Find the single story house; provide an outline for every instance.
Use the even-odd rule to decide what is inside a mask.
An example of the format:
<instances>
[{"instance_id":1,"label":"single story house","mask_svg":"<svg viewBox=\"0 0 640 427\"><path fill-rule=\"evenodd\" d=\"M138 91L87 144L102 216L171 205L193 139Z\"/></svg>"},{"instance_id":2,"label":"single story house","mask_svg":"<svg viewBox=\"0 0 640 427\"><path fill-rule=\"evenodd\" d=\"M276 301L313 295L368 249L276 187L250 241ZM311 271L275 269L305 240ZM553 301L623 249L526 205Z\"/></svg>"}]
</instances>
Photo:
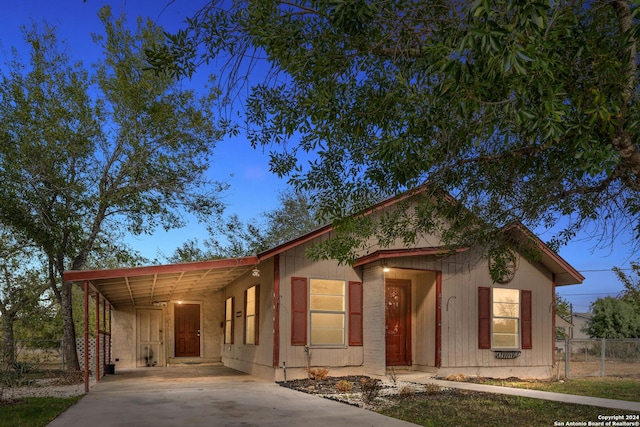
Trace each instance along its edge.
<instances>
[{"instance_id":1,"label":"single story house","mask_svg":"<svg viewBox=\"0 0 640 427\"><path fill-rule=\"evenodd\" d=\"M581 283L585 277L522 226L515 229L538 244L542 255L536 262L514 254L511 276L496 284L489 275L489 262L476 247L462 248L453 253L443 251L439 236L423 236L410 249L399 243L386 248L373 247L350 266L331 260L312 261L305 256L305 249L317 242L330 238L336 231L329 225L254 256L169 265L89 271L67 271L64 278L84 286L86 302L90 293L105 318L105 307L110 308L109 327L95 326L111 339L110 354L97 364L110 362L121 368L173 365L179 363L217 363L274 381L305 377L309 368L326 368L332 376L351 374L383 376L391 369L422 371L440 375L463 374L470 376L550 378L555 358L555 287ZM378 211L398 207L393 198L378 205Z\"/></svg>"}]
</instances>

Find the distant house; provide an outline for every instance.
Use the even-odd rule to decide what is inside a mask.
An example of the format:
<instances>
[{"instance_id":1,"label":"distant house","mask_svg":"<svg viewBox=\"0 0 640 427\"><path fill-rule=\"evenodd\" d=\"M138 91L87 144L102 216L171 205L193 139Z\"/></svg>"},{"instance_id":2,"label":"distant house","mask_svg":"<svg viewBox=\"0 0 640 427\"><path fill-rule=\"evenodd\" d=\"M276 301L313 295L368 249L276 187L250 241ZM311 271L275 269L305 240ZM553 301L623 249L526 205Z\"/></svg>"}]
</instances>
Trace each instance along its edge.
<instances>
[{"instance_id":1,"label":"distant house","mask_svg":"<svg viewBox=\"0 0 640 427\"><path fill-rule=\"evenodd\" d=\"M181 264L107 270L65 272L65 278L86 287L89 294L97 297L98 314L110 318L111 328L98 326L111 341L109 358L120 368L171 365L181 363L217 363L275 381L304 377L308 368L325 367L331 375L360 374L383 376L392 368L428 372L444 375L453 373L497 377L551 377L554 362L555 318L553 307L556 287L581 283L583 276L522 226L515 231L537 242L542 254L539 261L529 261L515 253L512 277L500 284L492 282L487 262L477 247L462 248L453 254L443 252L439 236L424 236L410 249L400 243L386 248L373 247L352 265L342 265L333 260L313 261L305 257L305 248L331 237L336 232L329 225L255 256ZM378 205L379 212L397 207L395 198ZM110 341L103 338L103 348Z\"/></svg>"},{"instance_id":2,"label":"distant house","mask_svg":"<svg viewBox=\"0 0 640 427\"><path fill-rule=\"evenodd\" d=\"M573 313L572 317L573 331L571 338L576 339L588 339L592 338L585 332L588 322L591 318L592 314L593 313L588 312L584 313Z\"/></svg>"}]
</instances>

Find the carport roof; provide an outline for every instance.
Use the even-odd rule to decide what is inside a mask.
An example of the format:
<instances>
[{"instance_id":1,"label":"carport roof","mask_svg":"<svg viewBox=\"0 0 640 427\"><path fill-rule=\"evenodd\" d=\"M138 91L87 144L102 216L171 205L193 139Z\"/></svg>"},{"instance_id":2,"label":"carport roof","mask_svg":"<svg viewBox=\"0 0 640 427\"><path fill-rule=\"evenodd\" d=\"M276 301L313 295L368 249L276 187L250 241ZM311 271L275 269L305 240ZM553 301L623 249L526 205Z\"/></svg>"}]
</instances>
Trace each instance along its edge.
<instances>
[{"instance_id":1,"label":"carport roof","mask_svg":"<svg viewBox=\"0 0 640 427\"><path fill-rule=\"evenodd\" d=\"M249 256L240 258L211 260L198 262L102 270L76 271L65 271L64 276L65 280L81 284L87 281L93 294L98 293L109 301L112 306L116 307L130 305L137 306L142 305L146 306L173 300L187 299L191 296L203 291L214 292L224 287L243 274L255 267L259 260L257 256Z\"/></svg>"}]
</instances>

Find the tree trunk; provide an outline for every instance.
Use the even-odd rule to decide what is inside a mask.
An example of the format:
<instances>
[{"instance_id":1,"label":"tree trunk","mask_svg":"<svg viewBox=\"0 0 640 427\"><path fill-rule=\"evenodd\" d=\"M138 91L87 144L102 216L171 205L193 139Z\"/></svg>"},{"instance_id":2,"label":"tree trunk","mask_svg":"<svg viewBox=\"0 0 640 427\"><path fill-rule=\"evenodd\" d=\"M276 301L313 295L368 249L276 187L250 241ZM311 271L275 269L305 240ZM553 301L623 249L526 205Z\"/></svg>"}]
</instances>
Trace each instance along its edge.
<instances>
[{"instance_id":1,"label":"tree trunk","mask_svg":"<svg viewBox=\"0 0 640 427\"><path fill-rule=\"evenodd\" d=\"M11 369L16 361L14 334L13 328L15 319L14 316L5 314L6 315L0 317L2 334L2 351L0 355L0 361L2 364L2 370Z\"/></svg>"},{"instance_id":2,"label":"tree trunk","mask_svg":"<svg viewBox=\"0 0 640 427\"><path fill-rule=\"evenodd\" d=\"M63 325L64 357L66 370L79 370L80 368L77 352L75 327L73 319L72 294L72 283L66 282L62 284L60 291L60 300L62 313Z\"/></svg>"}]
</instances>

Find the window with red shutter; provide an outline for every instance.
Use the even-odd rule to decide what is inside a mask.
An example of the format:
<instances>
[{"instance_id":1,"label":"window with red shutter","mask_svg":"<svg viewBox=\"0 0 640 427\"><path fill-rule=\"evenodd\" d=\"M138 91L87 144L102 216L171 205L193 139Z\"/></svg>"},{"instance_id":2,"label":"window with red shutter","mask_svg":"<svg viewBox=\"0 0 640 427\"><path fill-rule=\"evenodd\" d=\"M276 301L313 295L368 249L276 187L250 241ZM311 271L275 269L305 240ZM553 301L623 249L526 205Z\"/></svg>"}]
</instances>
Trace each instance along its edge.
<instances>
[{"instance_id":1,"label":"window with red shutter","mask_svg":"<svg viewBox=\"0 0 640 427\"><path fill-rule=\"evenodd\" d=\"M291 322L291 345L298 346L307 344L307 278L292 277L291 282L291 293L292 297L291 310L292 315Z\"/></svg>"},{"instance_id":2,"label":"window with red shutter","mask_svg":"<svg viewBox=\"0 0 640 427\"><path fill-rule=\"evenodd\" d=\"M349 282L349 289L348 293L349 297L349 346L363 346L363 317L362 313L363 301L363 287L361 282Z\"/></svg>"},{"instance_id":3,"label":"window with red shutter","mask_svg":"<svg viewBox=\"0 0 640 427\"><path fill-rule=\"evenodd\" d=\"M521 345L522 349L532 349L532 291L528 290L522 290L521 293Z\"/></svg>"},{"instance_id":4,"label":"window with red shutter","mask_svg":"<svg viewBox=\"0 0 640 427\"><path fill-rule=\"evenodd\" d=\"M478 287L478 349L491 349L491 344L491 288L487 287Z\"/></svg>"}]
</instances>

